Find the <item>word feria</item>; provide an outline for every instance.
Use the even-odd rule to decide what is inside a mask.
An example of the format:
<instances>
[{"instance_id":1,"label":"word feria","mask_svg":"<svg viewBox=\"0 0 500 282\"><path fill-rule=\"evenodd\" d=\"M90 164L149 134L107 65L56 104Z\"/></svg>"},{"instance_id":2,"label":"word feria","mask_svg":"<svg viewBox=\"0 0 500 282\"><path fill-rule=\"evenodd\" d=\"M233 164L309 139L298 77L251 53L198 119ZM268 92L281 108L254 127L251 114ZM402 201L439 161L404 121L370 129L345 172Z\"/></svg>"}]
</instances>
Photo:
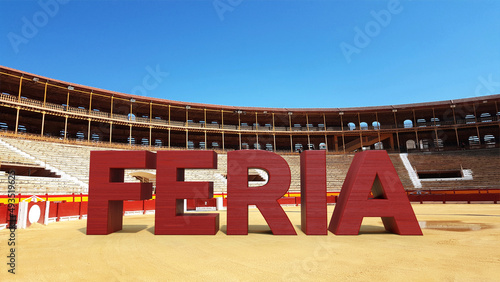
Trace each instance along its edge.
<instances>
[{"instance_id":1,"label":"word feria","mask_svg":"<svg viewBox=\"0 0 500 282\"><path fill-rule=\"evenodd\" d=\"M217 169L217 154L213 151L160 151L156 153L145 151L91 151L90 168L87 231L87 235L105 235L122 229L123 200L143 200L152 198L152 183L124 183L124 169L156 169L156 190L155 235L166 235L170 234L183 235L215 235L219 229L219 214L184 214L184 199L207 199L213 197L213 182L184 182L184 169ZM301 193L301 230L308 235L327 235L328 230L337 235L357 235L364 217L381 217L386 230L401 235L423 235L401 182L386 151L364 151L355 155L347 174L329 225L327 227L326 155L325 151L305 151L300 155ZM227 158L227 235L248 235L248 206L256 204L274 235L296 235L294 228L278 201L289 189L291 181L290 169L286 161L279 155L271 152L255 150L228 151ZM250 167L265 170L268 174L268 183L259 187L248 187L248 171Z\"/></svg>"}]
</instances>

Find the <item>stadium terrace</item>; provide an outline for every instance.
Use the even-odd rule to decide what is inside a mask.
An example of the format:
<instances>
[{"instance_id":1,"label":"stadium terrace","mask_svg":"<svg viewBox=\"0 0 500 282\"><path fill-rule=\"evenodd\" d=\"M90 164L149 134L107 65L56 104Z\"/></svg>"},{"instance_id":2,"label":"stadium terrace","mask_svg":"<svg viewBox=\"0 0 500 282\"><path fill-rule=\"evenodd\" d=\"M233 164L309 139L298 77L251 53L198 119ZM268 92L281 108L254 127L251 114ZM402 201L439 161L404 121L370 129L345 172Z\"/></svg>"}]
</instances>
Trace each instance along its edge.
<instances>
[{"instance_id":1,"label":"stadium terrace","mask_svg":"<svg viewBox=\"0 0 500 282\"><path fill-rule=\"evenodd\" d=\"M2 115L0 130L71 140L134 146L148 146L161 149L210 149L224 151L247 149L260 149L280 153L292 153L310 149L321 149L330 153L347 154L368 148L387 150L391 152L426 151L439 151L452 149L498 147L500 113L499 109L500 95L487 96L427 103L353 108L327 108L299 109L243 107L188 103L124 94L65 82L0 66L0 104Z\"/></svg>"},{"instance_id":2,"label":"stadium terrace","mask_svg":"<svg viewBox=\"0 0 500 282\"><path fill-rule=\"evenodd\" d=\"M245 201L265 199L265 194L252 188L269 184L276 177L290 178L288 185L270 186L270 210L279 213L280 205L300 205L306 220L303 227L313 223L316 214L323 225L305 232L340 232L340 226L332 219L329 228L323 211L311 211L312 207L324 205L324 188L328 204L337 204L336 211L343 203L346 214L350 213L351 190L366 189L362 202L391 200L388 194L379 193L396 185L410 202L478 202L497 203L500 199L500 176L498 172L498 162L500 131L500 95L479 96L471 98L401 105L343 108L268 108L229 106L183 102L119 93L76 84L0 66L0 170L6 173L0 174L0 229L6 227L11 214L7 205L14 199L18 217L18 228L26 228L35 222L43 224L63 220L92 218L94 194L92 181L96 180L96 187L115 185L139 189L143 194L128 196L132 201L110 197L117 192L101 197L105 202L123 201L123 214L160 214L156 224L159 233L168 233L168 218L188 216L181 211L168 215L182 198L186 211L228 209L228 215L238 215L239 219L227 225L237 227L238 232L245 232ZM153 155L155 167L146 169L132 168L116 174L117 179L124 178L124 183L107 183L92 176L91 157L92 151L111 151ZM358 186L346 181L359 157L387 151L391 164L383 157L386 169L370 173L367 183ZM174 163L164 165L166 155L179 154L176 160L188 159L183 154L194 154L194 158L211 162L200 168L183 168L184 176L166 178L158 172L173 167ZM288 173L277 173L265 163L257 170L254 163L245 173L234 171L237 155L253 151L253 161L280 159L275 167ZM201 182L203 195L173 196L167 193L181 194L181 188L169 192L168 187L179 187ZM398 233L391 214L374 213L375 217L389 218L383 223L390 232ZM379 178L381 174L395 170L402 187ZM314 173L325 169L326 183L308 183ZM281 234L280 226L288 221L285 217L278 217L277 223L269 223L274 234ZM9 189L9 171L15 172L16 188L13 195ZM239 187L248 188L252 192L239 202ZM113 232L120 224L112 220L116 226L95 231L101 234ZM209 233L219 228L213 217ZM120 204L113 204L112 211L119 211ZM320 203L307 205L308 201L315 199ZM322 173L312 178L325 180ZM148 185L152 186L152 200L149 194Z\"/></svg>"}]
</instances>

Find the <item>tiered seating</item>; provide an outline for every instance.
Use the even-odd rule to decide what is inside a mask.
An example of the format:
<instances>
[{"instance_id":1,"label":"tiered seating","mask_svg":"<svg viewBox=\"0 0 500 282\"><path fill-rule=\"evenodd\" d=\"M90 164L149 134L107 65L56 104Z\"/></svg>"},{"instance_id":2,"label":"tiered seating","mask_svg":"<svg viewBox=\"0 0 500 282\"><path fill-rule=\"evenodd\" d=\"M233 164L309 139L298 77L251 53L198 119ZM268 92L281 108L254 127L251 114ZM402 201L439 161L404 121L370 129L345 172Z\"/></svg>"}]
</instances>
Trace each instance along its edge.
<instances>
[{"instance_id":1,"label":"tiered seating","mask_svg":"<svg viewBox=\"0 0 500 282\"><path fill-rule=\"evenodd\" d=\"M16 180L15 185L17 193L26 194L43 194L47 193L54 194L62 194L83 192L82 187L73 181L67 179L48 177L39 177L16 175ZM39 167L35 160L23 155L9 146L13 140L16 141L16 139L6 138L2 138L2 143L0 143L0 162L4 165L21 165ZM7 193L8 183L8 177L7 173L3 173L0 176L0 193ZM9 145L2 144L4 142Z\"/></svg>"},{"instance_id":2,"label":"tiered seating","mask_svg":"<svg viewBox=\"0 0 500 282\"><path fill-rule=\"evenodd\" d=\"M327 155L327 192L338 192L341 188L353 158L353 155ZM219 154L218 157L218 170L186 170L186 181L214 181L214 192L227 192L227 183L223 180L227 170L227 155ZM291 183L289 193L300 192L300 155L284 155L283 157L287 162L290 168L291 174ZM403 184L406 189L412 189L413 186L407 172L402 163L399 157L396 153L395 155L391 155L391 159L394 164ZM250 174L257 174L256 171L251 170ZM250 186L257 186L262 184L255 183Z\"/></svg>"},{"instance_id":3,"label":"tiered seating","mask_svg":"<svg viewBox=\"0 0 500 282\"><path fill-rule=\"evenodd\" d=\"M204 181L213 182L214 188L214 193L227 193L227 154L218 154L218 169L185 169L185 181ZM255 182L251 182L249 186L254 187L263 185L266 182L262 181L257 181ZM250 169L249 174L254 175L259 175L258 171L254 169Z\"/></svg>"},{"instance_id":4,"label":"tiered seating","mask_svg":"<svg viewBox=\"0 0 500 282\"><path fill-rule=\"evenodd\" d=\"M208 181L213 182L214 193L221 193L227 191L227 184L225 175L227 170L227 155L218 154L218 158L217 169L185 169L185 181Z\"/></svg>"},{"instance_id":5,"label":"tiered seating","mask_svg":"<svg viewBox=\"0 0 500 282\"><path fill-rule=\"evenodd\" d=\"M500 175L499 171L500 165L500 149L479 149L474 150L447 152L443 152L428 154L423 153L415 154L409 154L408 158L417 171L425 171L460 170L461 168L471 170L473 178L472 180L426 181L422 181L422 189L473 189L480 188L487 189L500 189Z\"/></svg>"},{"instance_id":6,"label":"tiered seating","mask_svg":"<svg viewBox=\"0 0 500 282\"><path fill-rule=\"evenodd\" d=\"M283 156L282 156L287 162L290 168L291 176L291 184L289 190L291 192L300 192L300 156L294 155L285 155Z\"/></svg>"},{"instance_id":7,"label":"tiered seating","mask_svg":"<svg viewBox=\"0 0 500 282\"><path fill-rule=\"evenodd\" d=\"M57 178L38 177L22 176L16 176L16 180L15 185L16 189L16 193L27 194L34 194L39 195L47 193L50 194L65 194L78 193L82 192L81 186L77 184L73 181L67 179ZM8 187L8 175L0 175L0 194L6 194Z\"/></svg>"},{"instance_id":8,"label":"tiered seating","mask_svg":"<svg viewBox=\"0 0 500 282\"><path fill-rule=\"evenodd\" d=\"M413 190L414 186L402 161L399 155L400 154L389 154L390 158L393 164L402 183L405 190Z\"/></svg>"},{"instance_id":9,"label":"tiered seating","mask_svg":"<svg viewBox=\"0 0 500 282\"><path fill-rule=\"evenodd\" d=\"M352 155L328 155L326 160L327 164L327 192L337 192L341 190L344 181L348 171L351 163L354 156Z\"/></svg>"},{"instance_id":10,"label":"tiered seating","mask_svg":"<svg viewBox=\"0 0 500 282\"><path fill-rule=\"evenodd\" d=\"M16 152L13 151L6 146L0 143L0 163L18 164L29 165L35 165L35 162L31 159L25 157Z\"/></svg>"},{"instance_id":11,"label":"tiered seating","mask_svg":"<svg viewBox=\"0 0 500 282\"><path fill-rule=\"evenodd\" d=\"M352 155L327 155L326 159L327 179L327 192L338 192L341 188L353 157ZM283 157L288 163L290 167L291 175L291 185L289 191L292 192L300 192L300 155L284 155Z\"/></svg>"},{"instance_id":12,"label":"tiered seating","mask_svg":"<svg viewBox=\"0 0 500 282\"><path fill-rule=\"evenodd\" d=\"M85 183L88 183L88 179L90 155L90 150L99 150L99 148L93 147L82 146L62 144L39 141L8 138L2 138L4 141L21 150L48 164Z\"/></svg>"}]
</instances>

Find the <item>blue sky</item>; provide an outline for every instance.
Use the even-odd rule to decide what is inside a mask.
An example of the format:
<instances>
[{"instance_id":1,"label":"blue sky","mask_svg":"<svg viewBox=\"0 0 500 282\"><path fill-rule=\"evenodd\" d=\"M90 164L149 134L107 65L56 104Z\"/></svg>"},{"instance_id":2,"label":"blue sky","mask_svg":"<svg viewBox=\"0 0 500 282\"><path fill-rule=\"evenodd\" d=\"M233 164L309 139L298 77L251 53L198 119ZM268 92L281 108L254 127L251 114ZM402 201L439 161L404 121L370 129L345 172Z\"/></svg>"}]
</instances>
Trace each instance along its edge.
<instances>
[{"instance_id":1,"label":"blue sky","mask_svg":"<svg viewBox=\"0 0 500 282\"><path fill-rule=\"evenodd\" d=\"M0 23L0 64L9 67L69 82L121 92L181 101L240 106L288 107L347 107L388 105L454 99L500 93L500 1L459 1L398 1L274 0L234 0L92 1L64 0L20 1L0 1L1 18Z\"/></svg>"}]
</instances>

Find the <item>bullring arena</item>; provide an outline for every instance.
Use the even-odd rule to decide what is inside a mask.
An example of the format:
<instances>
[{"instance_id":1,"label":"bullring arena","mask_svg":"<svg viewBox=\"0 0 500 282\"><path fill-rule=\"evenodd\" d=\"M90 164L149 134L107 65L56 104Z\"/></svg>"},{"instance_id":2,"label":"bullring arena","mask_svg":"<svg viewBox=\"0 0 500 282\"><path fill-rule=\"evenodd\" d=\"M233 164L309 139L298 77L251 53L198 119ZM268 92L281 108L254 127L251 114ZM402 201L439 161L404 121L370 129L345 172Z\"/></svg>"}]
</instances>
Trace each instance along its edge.
<instances>
[{"instance_id":1,"label":"bullring arena","mask_svg":"<svg viewBox=\"0 0 500 282\"><path fill-rule=\"evenodd\" d=\"M500 208L499 140L500 136L500 95L415 104L356 108L300 109L252 108L179 102L124 94L65 82L0 66L0 148L1 152L0 199L0 231L1 257L0 280L7 278L28 281L70 280L151 281L178 280L330 280L493 281L500 281ZM155 195L150 200L124 202L123 230L104 236L87 236L86 231L90 152L97 150L213 150L217 152L217 169L185 170L185 181L213 181L214 199L185 199L186 213L220 213L220 231L214 236L154 236ZM400 236L386 232L380 218L364 218L359 236L307 236L300 229L300 153L309 150L326 151L328 219L332 216L345 177L355 153L368 150L387 150L423 231L423 236ZM285 159L291 170L290 189L279 201L297 232L297 236L274 236L257 208L249 207L249 236L226 235L227 152L246 149L272 151ZM8 276L9 239L12 233L7 227L10 214L8 208L9 178L14 180L17 226L15 233L15 276ZM146 182L156 186L155 170L125 170L125 182ZM251 168L248 172L249 186L261 186L268 181L266 171Z\"/></svg>"}]
</instances>

